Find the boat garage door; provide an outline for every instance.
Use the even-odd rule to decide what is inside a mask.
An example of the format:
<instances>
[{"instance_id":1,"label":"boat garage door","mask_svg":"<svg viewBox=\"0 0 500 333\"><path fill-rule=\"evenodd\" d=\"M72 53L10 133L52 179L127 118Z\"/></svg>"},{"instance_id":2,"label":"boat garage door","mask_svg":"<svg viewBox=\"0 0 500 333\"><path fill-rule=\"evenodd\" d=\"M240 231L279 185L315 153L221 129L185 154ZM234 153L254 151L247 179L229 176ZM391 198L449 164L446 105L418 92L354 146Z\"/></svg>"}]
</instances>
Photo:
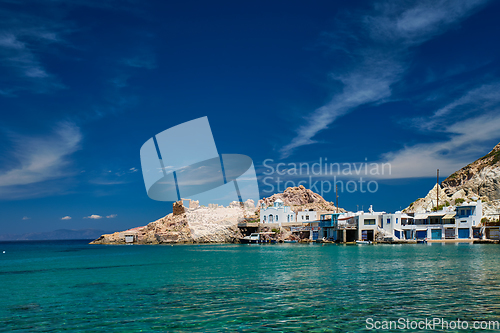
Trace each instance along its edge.
<instances>
[{"instance_id":1,"label":"boat garage door","mask_svg":"<svg viewBox=\"0 0 500 333\"><path fill-rule=\"evenodd\" d=\"M419 239L425 239L427 236L427 230L422 230L420 231L416 231L416 238Z\"/></svg>"},{"instance_id":2,"label":"boat garage door","mask_svg":"<svg viewBox=\"0 0 500 333\"><path fill-rule=\"evenodd\" d=\"M469 229L467 228L459 228L458 231L458 238L463 239L469 238L470 234Z\"/></svg>"},{"instance_id":3,"label":"boat garage door","mask_svg":"<svg viewBox=\"0 0 500 333\"><path fill-rule=\"evenodd\" d=\"M442 239L442 230L440 229L432 229L431 232L431 239L435 240Z\"/></svg>"},{"instance_id":4,"label":"boat garage door","mask_svg":"<svg viewBox=\"0 0 500 333\"><path fill-rule=\"evenodd\" d=\"M447 228L449 229L445 229L445 238L448 239L454 239L455 237L455 229L451 228Z\"/></svg>"},{"instance_id":5,"label":"boat garage door","mask_svg":"<svg viewBox=\"0 0 500 333\"><path fill-rule=\"evenodd\" d=\"M500 239L500 233L499 228L490 228L489 231L489 237L490 239L494 239L496 240Z\"/></svg>"}]
</instances>

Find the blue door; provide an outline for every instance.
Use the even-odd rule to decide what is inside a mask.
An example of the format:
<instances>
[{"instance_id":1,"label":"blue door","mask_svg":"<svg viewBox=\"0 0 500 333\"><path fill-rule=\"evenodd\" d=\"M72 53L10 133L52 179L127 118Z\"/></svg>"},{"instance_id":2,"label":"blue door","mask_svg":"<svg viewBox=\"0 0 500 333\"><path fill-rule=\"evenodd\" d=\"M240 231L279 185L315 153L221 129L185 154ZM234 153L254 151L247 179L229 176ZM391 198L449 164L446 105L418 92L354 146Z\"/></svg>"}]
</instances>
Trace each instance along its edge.
<instances>
[{"instance_id":1,"label":"blue door","mask_svg":"<svg viewBox=\"0 0 500 333\"><path fill-rule=\"evenodd\" d=\"M465 239L469 238L470 233L468 228L459 228L458 231L458 238Z\"/></svg>"},{"instance_id":2,"label":"blue door","mask_svg":"<svg viewBox=\"0 0 500 333\"><path fill-rule=\"evenodd\" d=\"M407 230L406 229L405 234L406 239L412 239L411 232L411 230Z\"/></svg>"},{"instance_id":3,"label":"blue door","mask_svg":"<svg viewBox=\"0 0 500 333\"><path fill-rule=\"evenodd\" d=\"M417 231L416 234L416 238L419 239L425 239L427 236L427 231L425 230L421 231Z\"/></svg>"},{"instance_id":4,"label":"blue door","mask_svg":"<svg viewBox=\"0 0 500 333\"><path fill-rule=\"evenodd\" d=\"M401 235L400 231L396 230L394 232L395 236L399 239L401 239Z\"/></svg>"},{"instance_id":5,"label":"blue door","mask_svg":"<svg viewBox=\"0 0 500 333\"><path fill-rule=\"evenodd\" d=\"M433 240L443 239L442 238L442 230L438 229L433 229L431 232L431 236Z\"/></svg>"}]
</instances>

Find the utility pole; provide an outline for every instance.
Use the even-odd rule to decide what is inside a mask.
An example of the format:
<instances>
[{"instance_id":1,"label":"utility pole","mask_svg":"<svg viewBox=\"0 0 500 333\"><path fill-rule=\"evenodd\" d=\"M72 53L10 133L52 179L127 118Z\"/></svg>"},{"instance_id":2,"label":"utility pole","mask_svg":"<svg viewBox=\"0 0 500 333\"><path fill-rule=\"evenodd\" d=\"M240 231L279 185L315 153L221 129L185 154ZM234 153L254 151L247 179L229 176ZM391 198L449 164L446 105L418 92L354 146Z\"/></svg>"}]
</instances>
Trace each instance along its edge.
<instances>
[{"instance_id":1,"label":"utility pole","mask_svg":"<svg viewBox=\"0 0 500 333\"><path fill-rule=\"evenodd\" d=\"M338 185L336 185L336 193L335 191L336 195L336 213L338 214L339 207L338 206Z\"/></svg>"},{"instance_id":2,"label":"utility pole","mask_svg":"<svg viewBox=\"0 0 500 333\"><path fill-rule=\"evenodd\" d=\"M440 208L438 208L439 206L439 186L440 188L439 183L439 169L437 169L437 200L436 211Z\"/></svg>"}]
</instances>

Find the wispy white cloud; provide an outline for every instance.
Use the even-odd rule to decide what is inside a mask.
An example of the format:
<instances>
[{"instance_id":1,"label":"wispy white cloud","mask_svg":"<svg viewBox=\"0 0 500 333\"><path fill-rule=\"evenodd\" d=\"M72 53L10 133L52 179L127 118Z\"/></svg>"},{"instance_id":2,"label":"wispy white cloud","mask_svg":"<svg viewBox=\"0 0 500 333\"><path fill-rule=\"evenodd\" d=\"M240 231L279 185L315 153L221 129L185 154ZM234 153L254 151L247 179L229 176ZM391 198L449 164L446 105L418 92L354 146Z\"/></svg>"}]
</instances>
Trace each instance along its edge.
<instances>
[{"instance_id":1,"label":"wispy white cloud","mask_svg":"<svg viewBox=\"0 0 500 333\"><path fill-rule=\"evenodd\" d=\"M154 56L153 53L145 53L145 54L138 56L133 57L124 59L122 61L123 64L127 66L137 68L152 69L156 68L156 61Z\"/></svg>"},{"instance_id":2,"label":"wispy white cloud","mask_svg":"<svg viewBox=\"0 0 500 333\"><path fill-rule=\"evenodd\" d=\"M65 216L60 219L62 220L69 220L73 219L69 216Z\"/></svg>"},{"instance_id":3,"label":"wispy white cloud","mask_svg":"<svg viewBox=\"0 0 500 333\"><path fill-rule=\"evenodd\" d=\"M426 0L412 2L413 5L408 6L408 1L383 2L375 5L382 15L374 16L366 16L364 20L370 28L369 32L373 39L384 42L389 42L394 41L412 45L419 44L447 30L450 26L459 22L465 17L469 16L482 7L488 0L444 0L432 1Z\"/></svg>"},{"instance_id":4,"label":"wispy white cloud","mask_svg":"<svg viewBox=\"0 0 500 333\"><path fill-rule=\"evenodd\" d=\"M297 136L288 144L281 149L282 157L288 157L296 148L318 142L312 139L317 133L325 129L338 118L350 112L356 108L362 105L379 101L391 96L391 86L397 79L404 70L403 65L397 61L381 55L376 56L372 55L364 55L363 64L348 73L338 75L334 77L344 85L343 91L339 94L335 95L331 101L325 105L317 109L310 115L308 115L306 124L300 127L297 132Z\"/></svg>"},{"instance_id":5,"label":"wispy white cloud","mask_svg":"<svg viewBox=\"0 0 500 333\"><path fill-rule=\"evenodd\" d=\"M408 178L431 177L435 174L438 167L443 175L448 175L456 171L480 157L483 150L484 143L493 140L500 140L500 108L492 112L453 123L442 127L442 132L446 134L449 138L444 140L430 143L423 143L405 147L398 151L387 153L383 155L383 161L390 163L392 167L392 171L391 175L384 175L384 178Z\"/></svg>"},{"instance_id":6,"label":"wispy white cloud","mask_svg":"<svg viewBox=\"0 0 500 333\"><path fill-rule=\"evenodd\" d=\"M38 93L48 92L65 87L58 78L48 70L41 60L40 54L56 46L67 45L64 36L72 31L71 26L59 19L53 18L45 13L29 14L21 10L13 11L3 8L0 12L0 68L3 68L4 73L8 73L8 80L3 81L9 85L2 89L6 96L15 96L17 91L26 90Z\"/></svg>"},{"instance_id":7,"label":"wispy white cloud","mask_svg":"<svg viewBox=\"0 0 500 333\"><path fill-rule=\"evenodd\" d=\"M24 220L28 220L32 218L25 216L21 219Z\"/></svg>"},{"instance_id":8,"label":"wispy white cloud","mask_svg":"<svg viewBox=\"0 0 500 333\"><path fill-rule=\"evenodd\" d=\"M52 133L47 135L39 136L22 135L17 133L9 132L6 133L12 143L12 150L3 152L4 165L10 165L0 171L0 198L3 192L7 193L14 187L24 185L39 183L49 180L65 177L73 173L67 168L70 164L70 155L80 149L82 135L79 128L72 123L66 122L61 122L56 125Z\"/></svg>"},{"instance_id":9,"label":"wispy white cloud","mask_svg":"<svg viewBox=\"0 0 500 333\"><path fill-rule=\"evenodd\" d=\"M102 216L93 214L94 215L91 215L83 218L86 219L99 219L103 218Z\"/></svg>"},{"instance_id":10,"label":"wispy white cloud","mask_svg":"<svg viewBox=\"0 0 500 333\"><path fill-rule=\"evenodd\" d=\"M336 45L334 49L346 51L352 62L347 71L331 76L343 84L343 90L335 95L330 101L305 117L306 123L297 129L297 134L290 143L282 147L280 151L282 159L288 157L299 147L315 143L314 137L340 117L353 111L360 106L372 103L379 103L393 95L391 86L400 81L408 66L410 48L446 31L452 24L456 24L471 14L485 2L481 0L456 0L454 1L419 1L408 7L408 2L389 2L379 3L375 5L376 14L352 18L351 22L362 22L362 26L357 26L352 29L340 29L344 33L350 34L345 38L353 44L347 47ZM351 31L359 31L359 35L353 35Z\"/></svg>"},{"instance_id":11,"label":"wispy white cloud","mask_svg":"<svg viewBox=\"0 0 500 333\"><path fill-rule=\"evenodd\" d=\"M117 214L112 214L105 217L109 219L110 218L116 218L117 216Z\"/></svg>"},{"instance_id":12,"label":"wispy white cloud","mask_svg":"<svg viewBox=\"0 0 500 333\"><path fill-rule=\"evenodd\" d=\"M491 82L493 83L482 84L467 91L460 97L448 103L434 112L431 116L425 117L418 117L411 119L412 125L421 130L440 130L439 127L449 124L461 119L466 116L473 116L490 111L499 107L500 105L500 82Z\"/></svg>"},{"instance_id":13,"label":"wispy white cloud","mask_svg":"<svg viewBox=\"0 0 500 333\"><path fill-rule=\"evenodd\" d=\"M126 177L139 171L134 167L129 169L124 170L120 168L117 170L106 170L102 172L97 176L89 181L90 183L98 185L118 185L130 183L133 179L130 177Z\"/></svg>"}]
</instances>

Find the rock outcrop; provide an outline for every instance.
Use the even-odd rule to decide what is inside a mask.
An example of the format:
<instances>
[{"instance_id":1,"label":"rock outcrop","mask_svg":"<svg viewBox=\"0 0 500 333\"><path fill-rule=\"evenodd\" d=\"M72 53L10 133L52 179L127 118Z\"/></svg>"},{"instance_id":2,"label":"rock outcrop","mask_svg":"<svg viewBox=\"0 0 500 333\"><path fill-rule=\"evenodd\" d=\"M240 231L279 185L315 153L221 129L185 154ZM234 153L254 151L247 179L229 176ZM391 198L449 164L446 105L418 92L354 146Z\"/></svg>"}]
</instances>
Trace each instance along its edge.
<instances>
[{"instance_id":1,"label":"rock outcrop","mask_svg":"<svg viewBox=\"0 0 500 333\"><path fill-rule=\"evenodd\" d=\"M246 216L254 215L255 209L246 208L243 210L241 206L231 207L219 207L215 208L201 207L193 209L188 209L182 206L182 201L174 203L174 212L166 216L143 227L139 227L111 234L106 234L95 240L90 244L126 244L126 236L133 237L135 244L159 244L182 243L229 243L237 241L242 236L237 225L239 222L243 221Z\"/></svg>"},{"instance_id":2,"label":"rock outcrop","mask_svg":"<svg viewBox=\"0 0 500 333\"><path fill-rule=\"evenodd\" d=\"M444 190L449 194L453 194L459 190L463 190L468 197L474 197L483 198L487 201L498 200L500 199L500 142L491 152L479 159L454 173L444 180L441 184Z\"/></svg>"},{"instance_id":3,"label":"rock outcrop","mask_svg":"<svg viewBox=\"0 0 500 333\"><path fill-rule=\"evenodd\" d=\"M491 152L470 164L457 171L448 177L441 183L439 191L439 206L456 205L462 202L468 202L480 199L483 201L483 216L498 220L500 212L500 143L498 143ZM418 199L407 207L403 212L416 213L430 211L436 207L436 199L437 183L429 192L426 197Z\"/></svg>"},{"instance_id":4,"label":"rock outcrop","mask_svg":"<svg viewBox=\"0 0 500 333\"><path fill-rule=\"evenodd\" d=\"M302 185L295 187L289 187L282 193L278 193L266 198L259 200L259 208L263 202L267 206L272 205L276 199L280 199L295 212L311 209L317 211L332 211L336 210L335 205L331 202L326 201L322 196L306 188ZM345 212L345 210L339 207L339 212Z\"/></svg>"},{"instance_id":5,"label":"rock outcrop","mask_svg":"<svg viewBox=\"0 0 500 333\"><path fill-rule=\"evenodd\" d=\"M439 194L437 193L438 185L437 183L428 193L424 198L420 198L418 199L403 210L403 212L410 213L421 213L433 210L437 205L448 206L455 204L454 200L447 195L440 187ZM438 194L439 196L439 202L438 199Z\"/></svg>"}]
</instances>

